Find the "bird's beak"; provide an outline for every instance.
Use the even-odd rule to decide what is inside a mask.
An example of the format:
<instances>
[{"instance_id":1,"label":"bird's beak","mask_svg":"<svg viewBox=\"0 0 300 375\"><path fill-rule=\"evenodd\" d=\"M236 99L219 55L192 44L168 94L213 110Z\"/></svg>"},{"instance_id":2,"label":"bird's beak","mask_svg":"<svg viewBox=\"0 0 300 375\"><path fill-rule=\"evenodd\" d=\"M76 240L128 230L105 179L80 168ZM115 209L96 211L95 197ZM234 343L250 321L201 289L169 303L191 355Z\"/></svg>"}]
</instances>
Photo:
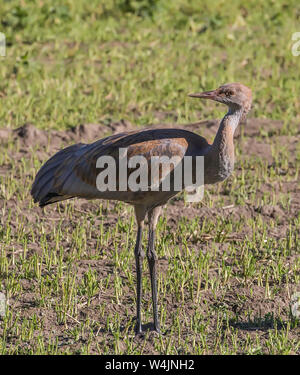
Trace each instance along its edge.
<instances>
[{"instance_id":1,"label":"bird's beak","mask_svg":"<svg viewBox=\"0 0 300 375\"><path fill-rule=\"evenodd\" d=\"M216 90L211 90L213 91L208 91L200 93L194 93L188 94L188 96L198 98L207 99L216 100L217 98L217 94Z\"/></svg>"}]
</instances>

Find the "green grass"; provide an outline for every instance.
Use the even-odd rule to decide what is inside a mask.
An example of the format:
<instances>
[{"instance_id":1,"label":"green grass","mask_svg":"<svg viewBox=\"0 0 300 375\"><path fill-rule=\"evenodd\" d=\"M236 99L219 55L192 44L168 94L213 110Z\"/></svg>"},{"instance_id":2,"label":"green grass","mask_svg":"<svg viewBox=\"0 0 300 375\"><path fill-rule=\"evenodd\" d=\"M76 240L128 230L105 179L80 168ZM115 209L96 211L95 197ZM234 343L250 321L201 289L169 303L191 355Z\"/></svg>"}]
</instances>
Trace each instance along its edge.
<instances>
[{"instance_id":1,"label":"green grass","mask_svg":"<svg viewBox=\"0 0 300 375\"><path fill-rule=\"evenodd\" d=\"M239 81L253 88L254 104L250 117L282 121L277 128L262 127L252 137L243 129L236 150L236 173L223 184L206 189L204 202L191 206L184 204L182 195L171 202L158 223L157 250L159 261L159 311L161 323L166 335L159 337L149 332L143 340L134 338L132 318L135 314L135 266L133 251L136 227L131 208L121 203L69 201L40 211L29 197L32 181L41 163L52 153L35 145L31 149L12 139L0 145L0 288L9 300L6 315L0 319L0 354L299 354L299 321L290 314L290 298L299 288L299 199L299 145L291 147L299 135L300 106L299 101L299 79L300 57L291 55L292 34L299 30L300 5L298 1L226 1L202 2L183 0L171 1L127 1L123 0L89 1L6 1L0 1L0 32L6 33L7 57L0 57L0 128L16 128L29 122L39 128L63 130L82 123L109 123L125 119L138 126L161 122L160 112L165 114L163 122L185 123L221 117L225 108L214 104L192 100L186 96L189 92L212 89L225 82ZM145 261L143 284L143 323L152 322L150 282ZM244 153L246 142L270 146L270 161L253 153ZM269 206L278 208L279 215L263 213Z\"/></svg>"},{"instance_id":2,"label":"green grass","mask_svg":"<svg viewBox=\"0 0 300 375\"><path fill-rule=\"evenodd\" d=\"M88 1L52 1L50 2L25 1L20 5L18 1L2 2L0 13L0 30L6 34L8 46L6 58L1 58L0 72L1 78L0 91L2 95L0 111L0 126L18 127L28 121L42 128L62 128L84 122L98 122L105 119L128 119L137 124L147 124L155 121L154 111L173 111L178 117L179 122L194 120L199 117L197 110L201 110L201 117L219 116L219 107L187 98L187 93L197 90L212 89L225 82L240 81L253 88L255 101L252 116L282 119L287 123L299 121L299 77L300 59L292 55L292 34L298 30L300 7L298 1L274 1L256 2L227 1L207 2L200 5L197 1L179 0L174 2L164 1L144 1L150 15L139 16L137 10L126 13L119 6L127 1Z\"/></svg>"}]
</instances>

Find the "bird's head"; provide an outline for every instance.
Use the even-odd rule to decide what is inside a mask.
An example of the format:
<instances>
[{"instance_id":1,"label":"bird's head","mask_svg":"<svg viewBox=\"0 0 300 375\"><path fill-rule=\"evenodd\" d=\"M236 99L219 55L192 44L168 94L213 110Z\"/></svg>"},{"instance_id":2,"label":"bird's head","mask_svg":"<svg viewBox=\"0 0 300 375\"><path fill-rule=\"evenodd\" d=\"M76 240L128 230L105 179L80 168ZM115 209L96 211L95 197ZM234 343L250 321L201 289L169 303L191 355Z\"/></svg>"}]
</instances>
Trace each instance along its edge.
<instances>
[{"instance_id":1,"label":"bird's head","mask_svg":"<svg viewBox=\"0 0 300 375\"><path fill-rule=\"evenodd\" d=\"M213 100L227 105L231 110L242 109L243 111L243 117L249 112L251 108L252 98L252 93L251 89L244 85L240 83L228 83L230 84L225 84L214 90L198 93L193 94L189 94L190 97L193 97Z\"/></svg>"}]
</instances>

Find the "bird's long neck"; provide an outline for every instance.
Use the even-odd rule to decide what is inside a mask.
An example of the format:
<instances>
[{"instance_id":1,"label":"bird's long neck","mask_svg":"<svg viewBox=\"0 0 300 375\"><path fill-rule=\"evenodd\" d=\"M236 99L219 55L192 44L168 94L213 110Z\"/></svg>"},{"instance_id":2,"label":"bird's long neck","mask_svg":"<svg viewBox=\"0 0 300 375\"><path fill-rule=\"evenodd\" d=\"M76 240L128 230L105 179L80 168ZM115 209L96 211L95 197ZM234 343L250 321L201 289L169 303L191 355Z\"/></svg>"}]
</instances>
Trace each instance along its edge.
<instances>
[{"instance_id":1,"label":"bird's long neck","mask_svg":"<svg viewBox=\"0 0 300 375\"><path fill-rule=\"evenodd\" d=\"M212 146L216 150L223 151L224 147L226 149L233 147L233 139L234 133L238 125L243 113L243 108L230 108L229 110L222 120Z\"/></svg>"},{"instance_id":2,"label":"bird's long neck","mask_svg":"<svg viewBox=\"0 0 300 375\"><path fill-rule=\"evenodd\" d=\"M210 150L209 164L214 166L215 175L214 179L221 181L228 177L232 173L234 166L234 146L233 141L234 133L238 125L243 113L243 108L230 108L226 115L224 117L221 122L213 143Z\"/></svg>"}]
</instances>

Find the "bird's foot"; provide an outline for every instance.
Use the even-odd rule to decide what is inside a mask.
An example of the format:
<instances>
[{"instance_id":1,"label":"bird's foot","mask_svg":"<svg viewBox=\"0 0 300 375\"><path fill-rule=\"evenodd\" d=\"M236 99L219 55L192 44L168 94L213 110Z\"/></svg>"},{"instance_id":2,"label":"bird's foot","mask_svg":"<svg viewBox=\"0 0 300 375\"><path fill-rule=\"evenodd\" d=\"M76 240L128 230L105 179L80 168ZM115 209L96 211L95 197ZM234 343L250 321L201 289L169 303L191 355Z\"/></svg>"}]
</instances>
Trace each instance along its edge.
<instances>
[{"instance_id":1,"label":"bird's foot","mask_svg":"<svg viewBox=\"0 0 300 375\"><path fill-rule=\"evenodd\" d=\"M135 326L135 335L138 336L142 335L144 334L142 329L142 325L141 324L137 322Z\"/></svg>"},{"instance_id":2,"label":"bird's foot","mask_svg":"<svg viewBox=\"0 0 300 375\"><path fill-rule=\"evenodd\" d=\"M146 332L153 332L160 336L163 336L164 334L159 327L149 327L144 329L146 330L143 330L141 326L139 328L137 324L135 327L135 336L145 336Z\"/></svg>"},{"instance_id":3,"label":"bird's foot","mask_svg":"<svg viewBox=\"0 0 300 375\"><path fill-rule=\"evenodd\" d=\"M157 333L159 336L163 336L164 335L161 330L159 326L155 327L157 326L154 326L153 331Z\"/></svg>"},{"instance_id":4,"label":"bird's foot","mask_svg":"<svg viewBox=\"0 0 300 375\"><path fill-rule=\"evenodd\" d=\"M159 324L152 323L144 324L146 325L142 326L141 322L136 321L134 330L135 332L135 336L145 336L146 332L154 332L158 334L159 336L163 336L164 334L161 330ZM133 320L136 320L136 318L133 318Z\"/></svg>"}]
</instances>

